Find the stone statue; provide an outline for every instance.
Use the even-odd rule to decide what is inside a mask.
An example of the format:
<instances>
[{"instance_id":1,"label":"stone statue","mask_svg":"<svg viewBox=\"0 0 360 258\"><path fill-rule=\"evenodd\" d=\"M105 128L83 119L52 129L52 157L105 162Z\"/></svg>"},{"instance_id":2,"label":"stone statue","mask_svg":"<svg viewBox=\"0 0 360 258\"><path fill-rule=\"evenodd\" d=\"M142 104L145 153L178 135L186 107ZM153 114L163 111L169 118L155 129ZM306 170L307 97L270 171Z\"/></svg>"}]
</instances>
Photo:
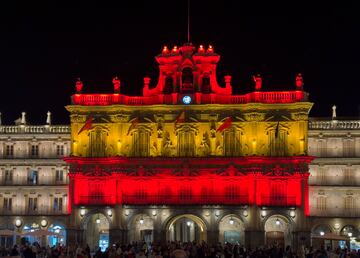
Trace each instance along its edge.
<instances>
[{"instance_id":1,"label":"stone statue","mask_svg":"<svg viewBox=\"0 0 360 258\"><path fill-rule=\"evenodd\" d=\"M117 76L115 77L114 77L112 81L114 88L114 93L120 93L120 88L121 84L120 81Z\"/></svg>"},{"instance_id":2,"label":"stone statue","mask_svg":"<svg viewBox=\"0 0 360 258\"><path fill-rule=\"evenodd\" d=\"M257 91L261 90L262 86L262 79L260 75L261 74L256 74L258 75L254 75L253 78L253 79L255 83L255 90Z\"/></svg>"},{"instance_id":3,"label":"stone statue","mask_svg":"<svg viewBox=\"0 0 360 258\"><path fill-rule=\"evenodd\" d=\"M49 125L51 125L51 112L49 111L48 110L47 115L46 124Z\"/></svg>"},{"instance_id":4,"label":"stone statue","mask_svg":"<svg viewBox=\"0 0 360 258\"><path fill-rule=\"evenodd\" d=\"M295 81L296 87L296 88L302 90L304 84L303 82L303 78L301 73L299 73L296 77L296 83Z\"/></svg>"},{"instance_id":5,"label":"stone statue","mask_svg":"<svg viewBox=\"0 0 360 258\"><path fill-rule=\"evenodd\" d=\"M336 119L336 105L333 105L332 110L332 119Z\"/></svg>"},{"instance_id":6,"label":"stone statue","mask_svg":"<svg viewBox=\"0 0 360 258\"><path fill-rule=\"evenodd\" d=\"M81 93L83 88L83 83L80 79L79 77L78 79L75 86L76 88L76 93Z\"/></svg>"}]
</instances>

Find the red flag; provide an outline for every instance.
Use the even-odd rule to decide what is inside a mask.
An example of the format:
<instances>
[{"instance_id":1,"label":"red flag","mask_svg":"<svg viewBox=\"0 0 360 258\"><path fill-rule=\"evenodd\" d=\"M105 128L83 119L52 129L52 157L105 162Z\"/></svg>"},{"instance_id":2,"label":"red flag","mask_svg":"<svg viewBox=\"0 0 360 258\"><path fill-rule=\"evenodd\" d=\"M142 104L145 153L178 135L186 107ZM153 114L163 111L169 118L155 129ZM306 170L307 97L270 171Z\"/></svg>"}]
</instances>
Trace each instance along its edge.
<instances>
[{"instance_id":1,"label":"red flag","mask_svg":"<svg viewBox=\"0 0 360 258\"><path fill-rule=\"evenodd\" d=\"M79 131L78 134L78 136L81 132L86 131L91 129L93 125L93 120L94 120L92 116L89 116L86 121L85 123Z\"/></svg>"},{"instance_id":2,"label":"red flag","mask_svg":"<svg viewBox=\"0 0 360 258\"><path fill-rule=\"evenodd\" d=\"M183 110L177 118L176 117L175 123L175 127L178 123L182 123L185 122L185 113Z\"/></svg>"},{"instance_id":3,"label":"red flag","mask_svg":"<svg viewBox=\"0 0 360 258\"><path fill-rule=\"evenodd\" d=\"M138 116L137 118L136 118L131 121L131 124L128 130L127 135L129 135L131 131L132 130L136 127L139 122Z\"/></svg>"},{"instance_id":4,"label":"red flag","mask_svg":"<svg viewBox=\"0 0 360 258\"><path fill-rule=\"evenodd\" d=\"M232 119L233 118L229 117L217 128L216 132L221 132L228 128L232 125Z\"/></svg>"}]
</instances>

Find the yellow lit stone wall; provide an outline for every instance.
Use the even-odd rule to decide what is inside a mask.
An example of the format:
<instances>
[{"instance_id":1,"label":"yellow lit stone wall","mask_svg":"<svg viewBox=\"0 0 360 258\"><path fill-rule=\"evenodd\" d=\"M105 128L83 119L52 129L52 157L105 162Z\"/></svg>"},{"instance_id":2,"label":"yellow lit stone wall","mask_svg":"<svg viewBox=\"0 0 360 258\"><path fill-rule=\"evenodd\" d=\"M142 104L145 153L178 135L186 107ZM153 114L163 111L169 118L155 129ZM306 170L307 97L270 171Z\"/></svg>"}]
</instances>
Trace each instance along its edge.
<instances>
[{"instance_id":1,"label":"yellow lit stone wall","mask_svg":"<svg viewBox=\"0 0 360 258\"><path fill-rule=\"evenodd\" d=\"M193 157L222 156L293 156L307 154L307 132L308 114L313 103L305 102L300 102L289 104L266 104L256 103L233 105L220 105L216 104L202 105L167 105L133 106L116 105L108 106L82 106L76 105L66 106L71 115L71 155L82 157L109 157L113 156L176 157L186 156ZM222 132L217 132L217 128L229 117L233 118L231 126ZM90 115L93 119L92 129L78 133ZM183 111L185 112L185 121L175 124L176 120Z\"/></svg>"}]
</instances>

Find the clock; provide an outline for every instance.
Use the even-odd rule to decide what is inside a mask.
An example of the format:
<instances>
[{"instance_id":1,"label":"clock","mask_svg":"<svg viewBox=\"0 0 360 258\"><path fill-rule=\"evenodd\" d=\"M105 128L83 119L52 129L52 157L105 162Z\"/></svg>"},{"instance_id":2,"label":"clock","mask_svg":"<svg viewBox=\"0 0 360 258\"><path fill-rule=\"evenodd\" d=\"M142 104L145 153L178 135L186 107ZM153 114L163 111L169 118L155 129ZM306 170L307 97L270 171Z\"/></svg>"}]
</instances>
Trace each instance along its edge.
<instances>
[{"instance_id":1,"label":"clock","mask_svg":"<svg viewBox=\"0 0 360 258\"><path fill-rule=\"evenodd\" d=\"M191 103L192 100L191 97L186 95L186 97L185 95L182 99L182 102L187 105Z\"/></svg>"}]
</instances>

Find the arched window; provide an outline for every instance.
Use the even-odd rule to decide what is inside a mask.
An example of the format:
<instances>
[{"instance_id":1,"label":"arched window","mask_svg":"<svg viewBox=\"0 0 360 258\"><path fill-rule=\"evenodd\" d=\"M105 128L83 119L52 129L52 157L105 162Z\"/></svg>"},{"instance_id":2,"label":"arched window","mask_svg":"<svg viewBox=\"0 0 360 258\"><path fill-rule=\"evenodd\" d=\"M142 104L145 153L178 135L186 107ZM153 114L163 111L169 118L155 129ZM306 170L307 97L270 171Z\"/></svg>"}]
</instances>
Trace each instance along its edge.
<instances>
[{"instance_id":1,"label":"arched window","mask_svg":"<svg viewBox=\"0 0 360 258\"><path fill-rule=\"evenodd\" d=\"M194 91L193 84L193 71L191 68L187 67L182 70L182 85L181 92L184 93L190 93Z\"/></svg>"},{"instance_id":2,"label":"arched window","mask_svg":"<svg viewBox=\"0 0 360 258\"><path fill-rule=\"evenodd\" d=\"M149 131L142 128L138 128L140 129L134 131L132 135L132 156L145 157L149 156L149 147L150 137L150 133Z\"/></svg>"},{"instance_id":3,"label":"arched window","mask_svg":"<svg viewBox=\"0 0 360 258\"><path fill-rule=\"evenodd\" d=\"M105 154L107 136L107 132L100 128L101 127L96 127L95 130L91 131L90 134L89 140L90 140L89 152L89 156L92 157L105 157L106 152Z\"/></svg>"},{"instance_id":4,"label":"arched window","mask_svg":"<svg viewBox=\"0 0 360 258\"><path fill-rule=\"evenodd\" d=\"M205 73L202 80L202 92L205 93L211 93L210 80L209 74Z\"/></svg>"},{"instance_id":5,"label":"arched window","mask_svg":"<svg viewBox=\"0 0 360 258\"><path fill-rule=\"evenodd\" d=\"M224 156L239 156L240 154L240 132L239 132L234 128L230 128L224 131Z\"/></svg>"},{"instance_id":6,"label":"arched window","mask_svg":"<svg viewBox=\"0 0 360 258\"><path fill-rule=\"evenodd\" d=\"M184 127L181 131L178 132L178 155L180 156L187 157L191 157L195 155L195 132L188 127Z\"/></svg>"},{"instance_id":7,"label":"arched window","mask_svg":"<svg viewBox=\"0 0 360 258\"><path fill-rule=\"evenodd\" d=\"M171 94L173 91L173 78L171 76L167 76L165 80L164 94Z\"/></svg>"},{"instance_id":8,"label":"arched window","mask_svg":"<svg viewBox=\"0 0 360 258\"><path fill-rule=\"evenodd\" d=\"M287 156L288 154L288 132L285 130L279 128L279 124L278 124L275 129L268 132L269 138L269 144L270 156Z\"/></svg>"}]
</instances>

